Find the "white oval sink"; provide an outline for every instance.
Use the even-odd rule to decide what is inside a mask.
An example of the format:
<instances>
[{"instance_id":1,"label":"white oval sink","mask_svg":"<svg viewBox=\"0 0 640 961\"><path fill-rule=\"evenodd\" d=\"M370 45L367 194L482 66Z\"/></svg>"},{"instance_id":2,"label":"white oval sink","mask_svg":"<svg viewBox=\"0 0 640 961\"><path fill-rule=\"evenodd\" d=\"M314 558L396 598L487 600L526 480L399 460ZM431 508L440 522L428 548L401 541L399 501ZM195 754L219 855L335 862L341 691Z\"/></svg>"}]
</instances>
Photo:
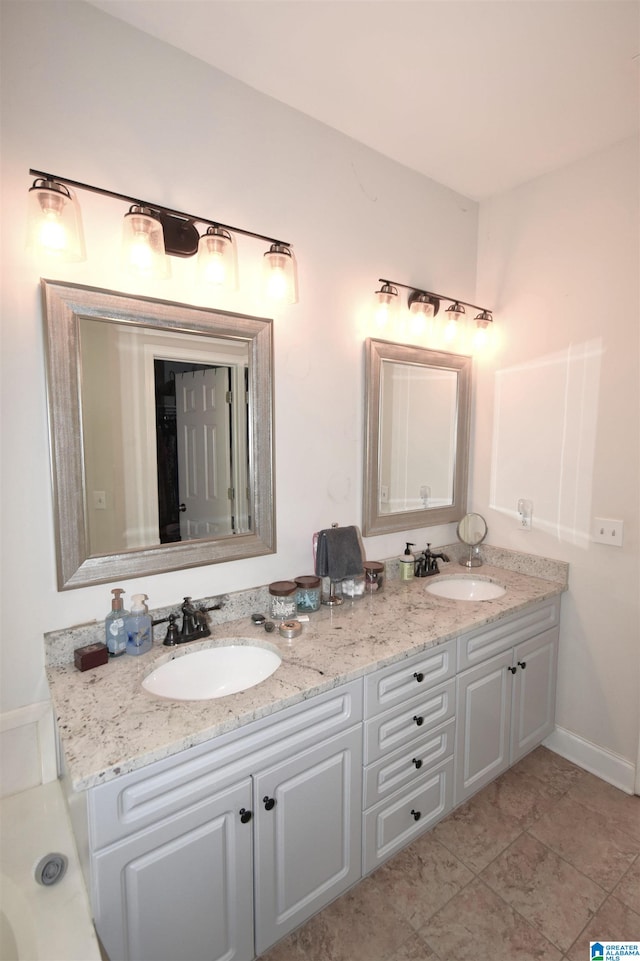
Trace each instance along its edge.
<instances>
[{"instance_id":1,"label":"white oval sink","mask_svg":"<svg viewBox=\"0 0 640 961\"><path fill-rule=\"evenodd\" d=\"M495 582L469 577L461 576L445 578L431 583L426 587L427 592L437 596L455 600L474 601L488 600L498 598L506 593L506 588Z\"/></svg>"},{"instance_id":2,"label":"white oval sink","mask_svg":"<svg viewBox=\"0 0 640 961\"><path fill-rule=\"evenodd\" d=\"M153 670L142 682L142 687L150 693L160 697L179 700L200 700L220 698L253 687L268 678L281 664L281 657L272 650L252 645L232 645L209 648L178 657Z\"/></svg>"}]
</instances>

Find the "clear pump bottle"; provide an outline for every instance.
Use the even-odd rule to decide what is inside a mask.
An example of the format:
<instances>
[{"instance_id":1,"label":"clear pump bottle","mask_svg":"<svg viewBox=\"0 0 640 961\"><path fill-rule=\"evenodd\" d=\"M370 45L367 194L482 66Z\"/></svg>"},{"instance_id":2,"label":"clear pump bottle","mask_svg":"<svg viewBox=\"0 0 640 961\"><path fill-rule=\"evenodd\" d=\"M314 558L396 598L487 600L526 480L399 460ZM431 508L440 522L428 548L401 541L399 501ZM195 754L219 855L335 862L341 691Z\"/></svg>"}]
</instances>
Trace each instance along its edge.
<instances>
[{"instance_id":1,"label":"clear pump bottle","mask_svg":"<svg viewBox=\"0 0 640 961\"><path fill-rule=\"evenodd\" d=\"M125 622L127 637L126 653L132 655L141 655L150 650L152 645L152 632L151 617L147 612L144 604L145 594L137 594L132 596L132 609Z\"/></svg>"},{"instance_id":2,"label":"clear pump bottle","mask_svg":"<svg viewBox=\"0 0 640 961\"><path fill-rule=\"evenodd\" d=\"M125 625L125 619L130 612L124 610L122 596L125 592L121 589L113 589L111 592L113 596L112 601L112 608L105 620L105 642L110 656L115 657L125 653L127 644L127 633Z\"/></svg>"}]
</instances>

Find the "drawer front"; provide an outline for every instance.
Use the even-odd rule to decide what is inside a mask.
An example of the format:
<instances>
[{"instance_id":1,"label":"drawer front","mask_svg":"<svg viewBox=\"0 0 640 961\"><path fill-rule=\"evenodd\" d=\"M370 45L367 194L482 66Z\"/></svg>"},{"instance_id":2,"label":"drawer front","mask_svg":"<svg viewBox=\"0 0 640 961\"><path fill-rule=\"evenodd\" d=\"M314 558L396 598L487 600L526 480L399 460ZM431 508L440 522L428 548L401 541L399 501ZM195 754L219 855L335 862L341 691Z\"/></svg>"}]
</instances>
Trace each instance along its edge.
<instances>
[{"instance_id":1,"label":"drawer front","mask_svg":"<svg viewBox=\"0 0 640 961\"><path fill-rule=\"evenodd\" d=\"M397 707L366 722L364 739L365 751L365 765L370 763L414 740L454 716L455 710L455 677L444 684L429 690Z\"/></svg>"},{"instance_id":2,"label":"drawer front","mask_svg":"<svg viewBox=\"0 0 640 961\"><path fill-rule=\"evenodd\" d=\"M544 602L519 614L512 615L478 630L462 635L458 638L458 670L462 671L507 649L559 624L560 596Z\"/></svg>"},{"instance_id":3,"label":"drawer front","mask_svg":"<svg viewBox=\"0 0 640 961\"><path fill-rule=\"evenodd\" d=\"M420 692L436 685L454 676L456 672L456 643L453 639L448 642L377 671L365 677L365 718L369 718L415 696Z\"/></svg>"},{"instance_id":4,"label":"drawer front","mask_svg":"<svg viewBox=\"0 0 640 961\"><path fill-rule=\"evenodd\" d=\"M375 806L365 813L363 828L363 873L368 874L388 858L436 823L453 808L453 759L450 758L425 775L409 789L402 789L387 800Z\"/></svg>"},{"instance_id":5,"label":"drawer front","mask_svg":"<svg viewBox=\"0 0 640 961\"><path fill-rule=\"evenodd\" d=\"M89 790L87 799L91 849L96 850L173 815L234 783L240 779L360 722L362 717L362 682L357 680L330 691L205 743Z\"/></svg>"},{"instance_id":6,"label":"drawer front","mask_svg":"<svg viewBox=\"0 0 640 961\"><path fill-rule=\"evenodd\" d=\"M365 768L363 792L363 806L365 810L422 777L433 767L454 754L455 717L447 722Z\"/></svg>"}]
</instances>

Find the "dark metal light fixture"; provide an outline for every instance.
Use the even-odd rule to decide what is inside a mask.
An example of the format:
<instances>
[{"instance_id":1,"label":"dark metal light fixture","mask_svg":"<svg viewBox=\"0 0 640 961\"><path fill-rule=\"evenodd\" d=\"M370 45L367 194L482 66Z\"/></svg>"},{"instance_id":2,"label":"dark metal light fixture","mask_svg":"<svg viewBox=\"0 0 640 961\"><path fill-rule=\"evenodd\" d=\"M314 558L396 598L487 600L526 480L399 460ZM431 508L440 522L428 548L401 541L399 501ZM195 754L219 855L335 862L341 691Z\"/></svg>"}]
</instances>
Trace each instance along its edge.
<instances>
[{"instance_id":1,"label":"dark metal light fixture","mask_svg":"<svg viewBox=\"0 0 640 961\"><path fill-rule=\"evenodd\" d=\"M126 215L124 232L129 253L133 249L133 260L140 272L168 276L168 264L163 266L161 260L165 255L189 258L202 251L217 261L217 269L210 271L220 281L222 261L231 264L230 250L235 255L234 234L265 241L270 245L265 258L277 251L278 259L269 261L274 272L280 276L285 264L295 278L295 264L290 243L245 229L223 224L208 218L183 212L148 201L41 171L30 169L29 174L37 178L29 192L31 212L28 240L31 247L66 260L84 260L84 248L79 210L74 191L82 190L124 201L130 205ZM206 233L201 238L196 223L207 227ZM79 240L72 240L74 222Z\"/></svg>"},{"instance_id":2,"label":"dark metal light fixture","mask_svg":"<svg viewBox=\"0 0 640 961\"><path fill-rule=\"evenodd\" d=\"M486 329L493 321L492 312L488 309L454 298L383 278L379 278L379 282L382 286L375 292L376 300L376 318L381 321L380 306L389 308L392 303L396 304L398 300L398 287L408 290L407 304L410 314L417 318L433 318L439 313L441 301L450 301L449 305L444 312L447 322L447 328L450 337L455 335L457 323L466 316L465 307L470 307L479 312L475 318L478 329Z\"/></svg>"}]
</instances>

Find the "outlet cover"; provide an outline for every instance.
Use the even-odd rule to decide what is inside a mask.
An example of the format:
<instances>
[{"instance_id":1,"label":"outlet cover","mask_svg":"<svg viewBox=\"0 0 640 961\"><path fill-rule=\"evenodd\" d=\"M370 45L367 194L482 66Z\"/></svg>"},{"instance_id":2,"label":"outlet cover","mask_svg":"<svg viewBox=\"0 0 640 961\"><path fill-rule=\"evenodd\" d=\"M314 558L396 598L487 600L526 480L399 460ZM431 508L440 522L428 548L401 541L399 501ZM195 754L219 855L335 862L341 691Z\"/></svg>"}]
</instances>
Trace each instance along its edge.
<instances>
[{"instance_id":1,"label":"outlet cover","mask_svg":"<svg viewBox=\"0 0 640 961\"><path fill-rule=\"evenodd\" d=\"M593 542L606 544L613 546L621 547L623 543L623 531L624 525L623 521L619 519L601 518L595 517L593 527Z\"/></svg>"}]
</instances>

